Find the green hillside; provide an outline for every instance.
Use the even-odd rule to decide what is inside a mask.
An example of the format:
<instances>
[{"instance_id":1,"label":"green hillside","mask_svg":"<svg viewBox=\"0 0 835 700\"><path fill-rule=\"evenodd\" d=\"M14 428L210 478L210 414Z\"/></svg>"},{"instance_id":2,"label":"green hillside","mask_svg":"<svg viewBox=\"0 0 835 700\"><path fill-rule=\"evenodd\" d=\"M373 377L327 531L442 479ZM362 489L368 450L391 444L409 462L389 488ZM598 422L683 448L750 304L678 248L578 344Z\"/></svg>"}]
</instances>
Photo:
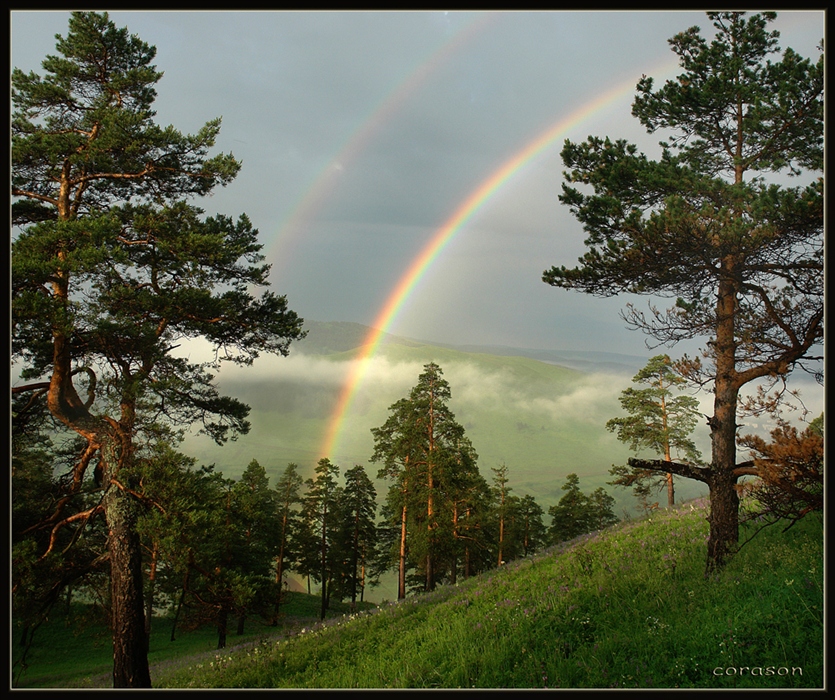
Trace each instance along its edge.
<instances>
[{"instance_id":1,"label":"green hillside","mask_svg":"<svg viewBox=\"0 0 835 700\"><path fill-rule=\"evenodd\" d=\"M583 491L607 485L611 465L624 463L632 453L605 428L605 421L621 413L617 395L631 383L632 372L623 369L618 373L606 368L616 355L599 353L605 371L582 371L504 350L504 355L461 350L385 335L345 415L332 452L325 456L344 469L362 463L374 477L377 466L368 462L374 448L370 430L385 423L390 405L409 393L425 363L438 362L452 390L450 405L478 453L480 470L489 481L492 469L507 464L511 486L517 495L532 494L545 509L559 499L566 474L578 473ZM287 463L296 462L309 475L322 453L326 432L349 369L369 331L368 327L347 323L311 323L308 337L293 347L288 358L271 358L267 364L218 376L221 388L251 405L251 433L221 448L202 438L188 438L184 449L204 463L214 463L226 476L237 477L251 459L258 459L274 480ZM609 489L618 502L618 512L634 507L630 493ZM697 484L680 483L680 494L683 499L704 493ZM641 358L620 358L637 364Z\"/></svg>"},{"instance_id":2,"label":"green hillside","mask_svg":"<svg viewBox=\"0 0 835 700\"><path fill-rule=\"evenodd\" d=\"M230 635L229 648L217 652L214 626L182 632L170 641L171 618L155 618L150 637L151 674L154 688L644 688L743 689L823 688L824 679L824 575L822 514L813 512L787 531L781 523L758 532L719 574L704 577L707 502L702 499L646 518L635 519L475 577L397 603L385 602L371 613L351 613L346 604L333 604L333 617L319 623L317 595L291 594L285 609L286 619L277 628L249 619L245 635ZM25 672L14 679L17 688L104 688L112 683L107 623L96 606L65 617L60 604L36 635ZM742 527L741 540L747 540L760 526L757 522ZM21 654L14 634L14 659Z\"/></svg>"}]
</instances>

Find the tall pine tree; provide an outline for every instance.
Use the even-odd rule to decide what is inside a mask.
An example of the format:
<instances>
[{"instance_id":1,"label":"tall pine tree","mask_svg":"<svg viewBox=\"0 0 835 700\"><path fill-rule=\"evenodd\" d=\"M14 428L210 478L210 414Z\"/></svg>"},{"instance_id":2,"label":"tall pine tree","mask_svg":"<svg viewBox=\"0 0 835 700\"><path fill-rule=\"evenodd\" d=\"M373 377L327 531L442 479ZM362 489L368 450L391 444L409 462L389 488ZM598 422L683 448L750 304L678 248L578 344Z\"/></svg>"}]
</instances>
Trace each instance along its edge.
<instances>
[{"instance_id":1,"label":"tall pine tree","mask_svg":"<svg viewBox=\"0 0 835 700\"><path fill-rule=\"evenodd\" d=\"M301 320L287 308L286 299L267 292L256 298L248 290L268 284L269 266L262 265L257 233L247 218L203 218L202 212L184 201L230 183L241 167L232 155L208 156L220 129L220 119L211 120L193 136L154 123L155 85L163 75L153 64L155 49L112 23L106 13L73 12L66 37L57 37L57 53L42 61L45 77L15 69L12 74L12 223L18 228L12 244L12 349L27 381L13 391L41 393L53 416L85 441L68 484L80 484L91 465L99 466L102 502L86 515L103 513L107 523L111 589L115 687L149 687L140 544L136 526L142 508L135 494L134 441L142 411L154 411L181 427L197 421L217 442L248 429L248 406L217 393L209 367L174 355L173 350L191 338L204 337L216 348L218 358L248 365L261 352L286 354L290 341L301 336ZM59 528L71 524L65 509L70 497L44 520Z\"/></svg>"},{"instance_id":2,"label":"tall pine tree","mask_svg":"<svg viewBox=\"0 0 835 700\"><path fill-rule=\"evenodd\" d=\"M707 546L706 573L722 566L738 545L739 529L738 479L745 473L736 462L737 419L744 406L739 394L746 385L760 385L765 393L777 388L796 367L815 367L823 337L823 188L824 60L808 61L789 48L777 57L779 34L767 28L777 14L733 12L707 12L715 32L710 42L693 26L669 41L683 72L656 90L651 76L639 79L632 113L650 133L661 130L668 134L659 160L653 162L624 140L591 137L584 143L566 142L561 155L567 170L560 201L568 205L587 233L587 251L576 268L554 267L543 273L545 283L606 297L623 292L673 298L674 304L665 311L650 305L648 315L631 304L624 314L628 323L663 344L706 337L701 357L683 359L686 378L712 389L711 458L707 467L657 460L632 459L630 465L699 480L708 486L710 494L710 532ZM774 175L798 175L797 186L784 186Z\"/></svg>"}]
</instances>

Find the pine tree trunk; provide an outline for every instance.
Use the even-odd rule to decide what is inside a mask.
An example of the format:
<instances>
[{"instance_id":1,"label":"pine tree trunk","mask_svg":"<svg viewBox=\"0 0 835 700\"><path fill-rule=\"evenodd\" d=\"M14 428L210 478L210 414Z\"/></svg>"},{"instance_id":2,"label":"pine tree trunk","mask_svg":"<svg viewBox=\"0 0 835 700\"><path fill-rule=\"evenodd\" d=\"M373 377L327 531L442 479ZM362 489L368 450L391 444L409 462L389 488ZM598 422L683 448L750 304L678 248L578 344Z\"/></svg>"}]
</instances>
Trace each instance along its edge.
<instances>
[{"instance_id":1,"label":"pine tree trunk","mask_svg":"<svg viewBox=\"0 0 835 700\"><path fill-rule=\"evenodd\" d=\"M136 531L137 505L134 497L115 484L122 462L130 459L131 446L130 442L134 409L130 401L122 401L122 421L103 422L89 413L88 407L79 397L72 382L70 342L62 332L56 332L53 337L53 369L46 402L52 415L93 444L98 444L101 461L103 490L102 505L108 530L107 548L109 557L112 601L111 623L113 640L113 683L116 688L151 688L150 672L147 659L148 643L144 618L142 558L140 539ZM54 285L55 297L68 305L67 276L60 274Z\"/></svg>"},{"instance_id":2,"label":"pine tree trunk","mask_svg":"<svg viewBox=\"0 0 835 700\"><path fill-rule=\"evenodd\" d=\"M401 533L400 540L399 563L398 588L398 599L401 600L406 598L406 547L407 525L407 506L404 504L401 511Z\"/></svg>"},{"instance_id":3,"label":"pine tree trunk","mask_svg":"<svg viewBox=\"0 0 835 700\"><path fill-rule=\"evenodd\" d=\"M108 548L111 572L111 588L113 651L113 688L151 688L151 681L148 660L148 639L145 629L145 612L143 602L142 562L139 536L135 530L136 514L136 505L133 497L116 487L110 486L103 500L108 530ZM110 461L112 454L108 454L106 462Z\"/></svg>"},{"instance_id":4,"label":"pine tree trunk","mask_svg":"<svg viewBox=\"0 0 835 700\"><path fill-rule=\"evenodd\" d=\"M735 353L735 316L737 309L736 293L732 282L734 266L733 258L723 261L728 281L720 282L717 298L717 333L714 347L715 351L716 374L714 384L714 414L709 421L711 430L712 452L711 476L709 484L710 493L709 536L705 576L724 566L737 545L739 533L739 501L734 473L736 465L736 414L738 394Z\"/></svg>"},{"instance_id":5,"label":"pine tree trunk","mask_svg":"<svg viewBox=\"0 0 835 700\"><path fill-rule=\"evenodd\" d=\"M359 513L355 513L354 527L352 547L353 545L351 565L351 608L353 611L356 607L358 580L359 554Z\"/></svg>"},{"instance_id":6,"label":"pine tree trunk","mask_svg":"<svg viewBox=\"0 0 835 700\"><path fill-rule=\"evenodd\" d=\"M224 649L226 646L227 631L228 623L228 610L226 606L222 605L218 612L218 621L217 626L218 638L217 649Z\"/></svg>"},{"instance_id":7,"label":"pine tree trunk","mask_svg":"<svg viewBox=\"0 0 835 700\"><path fill-rule=\"evenodd\" d=\"M738 540L738 531L739 519L738 515L739 501L735 480L721 473L710 485L710 497L709 532L707 558L706 576L721 568L735 551Z\"/></svg>"},{"instance_id":8,"label":"pine tree trunk","mask_svg":"<svg viewBox=\"0 0 835 700\"><path fill-rule=\"evenodd\" d=\"M666 473L666 480L668 500L668 507L673 508L675 504L675 493L674 488L673 473Z\"/></svg>"},{"instance_id":9,"label":"pine tree trunk","mask_svg":"<svg viewBox=\"0 0 835 700\"><path fill-rule=\"evenodd\" d=\"M276 576L275 580L277 585L277 590L273 614L272 625L277 625L279 610L283 596L283 591L282 584L284 572L283 573L284 552L286 544L287 520L287 516L285 512L282 521L282 532L279 551L276 561Z\"/></svg>"},{"instance_id":10,"label":"pine tree trunk","mask_svg":"<svg viewBox=\"0 0 835 700\"><path fill-rule=\"evenodd\" d=\"M326 526L327 510L324 510L322 517L322 530L320 547L321 555L321 602L320 619L324 620L327 607L327 531Z\"/></svg>"},{"instance_id":11,"label":"pine tree trunk","mask_svg":"<svg viewBox=\"0 0 835 700\"><path fill-rule=\"evenodd\" d=\"M186 593L187 586L188 574L186 574L186 580L182 588L171 629L170 640L171 642L175 641L176 633L176 629Z\"/></svg>"},{"instance_id":12,"label":"pine tree trunk","mask_svg":"<svg viewBox=\"0 0 835 700\"><path fill-rule=\"evenodd\" d=\"M156 571L158 556L158 544L154 543L151 555L151 560L149 566L149 581L148 592L145 603L145 631L147 636L150 637L155 592L156 576Z\"/></svg>"}]
</instances>

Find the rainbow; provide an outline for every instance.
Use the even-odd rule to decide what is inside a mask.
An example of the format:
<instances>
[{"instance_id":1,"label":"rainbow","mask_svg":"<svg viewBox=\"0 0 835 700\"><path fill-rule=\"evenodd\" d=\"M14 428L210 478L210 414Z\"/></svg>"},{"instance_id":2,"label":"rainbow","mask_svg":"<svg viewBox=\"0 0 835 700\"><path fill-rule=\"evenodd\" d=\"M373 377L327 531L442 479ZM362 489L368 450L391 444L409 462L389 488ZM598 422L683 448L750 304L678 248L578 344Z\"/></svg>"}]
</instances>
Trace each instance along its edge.
<instances>
[{"instance_id":1,"label":"rainbow","mask_svg":"<svg viewBox=\"0 0 835 700\"><path fill-rule=\"evenodd\" d=\"M304 225L322 205L336 187L342 170L364 150L382 126L390 122L408 101L413 94L457 52L461 51L476 37L483 33L498 17L499 13L488 12L478 16L467 26L438 48L426 59L421 61L416 69L381 101L352 133L344 144L307 188L280 225L279 230L266 254L272 263L274 275L280 274L280 266L292 259L291 243L300 240Z\"/></svg>"},{"instance_id":2,"label":"rainbow","mask_svg":"<svg viewBox=\"0 0 835 700\"><path fill-rule=\"evenodd\" d=\"M526 145L512 157L505 162L477 187L458 207L452 215L436 232L427 244L413 260L392 291L373 322L372 329L364 340L358 357L352 364L328 424L320 452L322 457L331 457L336 447L342 427L358 388L382 339L411 293L431 265L449 242L486 202L524 166L572 129L626 95L634 88L636 81L631 78L602 93L573 112L563 117ZM655 73L666 73L679 65L674 61Z\"/></svg>"}]
</instances>

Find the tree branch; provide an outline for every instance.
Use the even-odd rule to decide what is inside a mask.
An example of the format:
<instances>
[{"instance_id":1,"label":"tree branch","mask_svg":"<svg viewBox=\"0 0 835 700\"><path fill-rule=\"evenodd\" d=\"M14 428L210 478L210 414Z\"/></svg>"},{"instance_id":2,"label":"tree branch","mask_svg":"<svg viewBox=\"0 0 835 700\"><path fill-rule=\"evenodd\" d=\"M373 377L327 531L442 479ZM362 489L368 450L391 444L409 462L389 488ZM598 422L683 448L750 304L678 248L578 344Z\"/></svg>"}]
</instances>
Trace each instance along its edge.
<instances>
[{"instance_id":1,"label":"tree branch","mask_svg":"<svg viewBox=\"0 0 835 700\"><path fill-rule=\"evenodd\" d=\"M700 481L707 484L710 480L711 470L684 463L661 460L645 460L633 458L628 458L628 467L635 469L641 469L666 473L672 473L684 477Z\"/></svg>"}]
</instances>

